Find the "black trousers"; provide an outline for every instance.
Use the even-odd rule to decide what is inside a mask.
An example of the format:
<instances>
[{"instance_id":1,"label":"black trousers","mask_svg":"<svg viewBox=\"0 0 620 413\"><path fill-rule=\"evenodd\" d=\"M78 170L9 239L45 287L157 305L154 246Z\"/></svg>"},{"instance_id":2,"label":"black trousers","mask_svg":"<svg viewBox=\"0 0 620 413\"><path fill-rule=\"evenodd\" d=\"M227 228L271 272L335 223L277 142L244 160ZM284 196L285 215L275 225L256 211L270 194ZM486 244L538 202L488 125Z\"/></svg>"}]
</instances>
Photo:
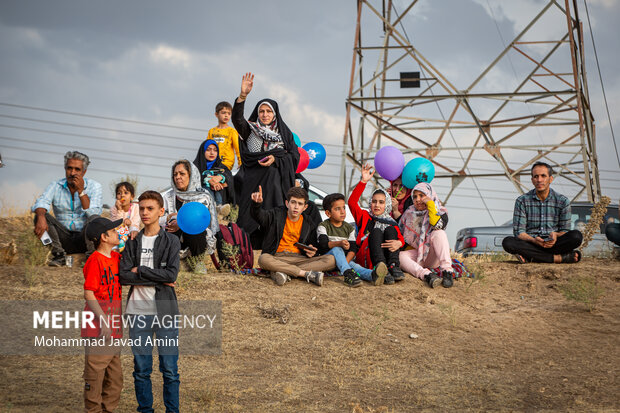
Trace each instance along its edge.
<instances>
[{"instance_id":1,"label":"black trousers","mask_svg":"<svg viewBox=\"0 0 620 413\"><path fill-rule=\"evenodd\" d=\"M196 257L201 255L205 253L207 246L206 236L206 232L199 233L194 235L185 233L179 229L177 232L171 233L180 238L181 242L181 249L189 248L192 257Z\"/></svg>"},{"instance_id":2,"label":"black trousers","mask_svg":"<svg viewBox=\"0 0 620 413\"><path fill-rule=\"evenodd\" d=\"M390 226L382 231L377 228L373 228L370 232L368 241L368 245L371 261L374 266L383 261L388 267L392 264L399 266L399 250L391 252L386 248L381 248L381 244L385 241L398 239L398 234L396 229L394 226Z\"/></svg>"},{"instance_id":3,"label":"black trousers","mask_svg":"<svg viewBox=\"0 0 620 413\"><path fill-rule=\"evenodd\" d=\"M570 253L581 245L583 236L579 230L572 230L558 237L553 247L549 248L544 248L527 241L512 236L504 238L502 245L505 251L511 254L520 255L528 262L554 263L553 256Z\"/></svg>"},{"instance_id":4,"label":"black trousers","mask_svg":"<svg viewBox=\"0 0 620 413\"><path fill-rule=\"evenodd\" d=\"M85 232L88 225L92 220L99 217L99 215L95 215L88 217L86 223L81 231L70 231L53 216L46 212L45 216L48 226L48 233L52 241L51 248L53 256L59 256L67 254L86 253L87 257L95 250L93 242L86 239ZM36 215L34 220L35 226L37 221Z\"/></svg>"}]
</instances>

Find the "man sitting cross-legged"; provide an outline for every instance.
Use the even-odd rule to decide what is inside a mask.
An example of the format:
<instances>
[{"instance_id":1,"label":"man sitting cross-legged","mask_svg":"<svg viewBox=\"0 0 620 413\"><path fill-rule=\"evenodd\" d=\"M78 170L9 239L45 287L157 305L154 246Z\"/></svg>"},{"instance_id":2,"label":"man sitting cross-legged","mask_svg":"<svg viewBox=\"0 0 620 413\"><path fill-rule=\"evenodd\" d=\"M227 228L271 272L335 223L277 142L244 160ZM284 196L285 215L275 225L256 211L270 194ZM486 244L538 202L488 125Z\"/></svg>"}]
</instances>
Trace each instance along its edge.
<instances>
[{"instance_id":1,"label":"man sitting cross-legged","mask_svg":"<svg viewBox=\"0 0 620 413\"><path fill-rule=\"evenodd\" d=\"M513 228L514 236L504 238L502 244L505 251L516 256L519 262L568 263L575 263L581 261L581 253L577 249L582 242L582 233L577 230L570 230L570 203L567 198L551 189L550 185L553 181L553 171L550 165L542 162L536 162L531 169L531 181L536 188L516 199L513 220Z\"/></svg>"},{"instance_id":2,"label":"man sitting cross-legged","mask_svg":"<svg viewBox=\"0 0 620 413\"><path fill-rule=\"evenodd\" d=\"M282 285L293 277L305 278L309 282L322 286L324 271L335 269L336 264L333 255L316 256L316 233L317 225L310 216L304 213L307 207L308 195L304 189L293 187L289 189L285 203L286 207L278 207L268 210L262 209L262 187L259 185L259 191L251 195L252 202L251 215L265 232L262 247L262 253L259 258L259 266L264 270L271 271L271 277L278 285Z\"/></svg>"}]
</instances>

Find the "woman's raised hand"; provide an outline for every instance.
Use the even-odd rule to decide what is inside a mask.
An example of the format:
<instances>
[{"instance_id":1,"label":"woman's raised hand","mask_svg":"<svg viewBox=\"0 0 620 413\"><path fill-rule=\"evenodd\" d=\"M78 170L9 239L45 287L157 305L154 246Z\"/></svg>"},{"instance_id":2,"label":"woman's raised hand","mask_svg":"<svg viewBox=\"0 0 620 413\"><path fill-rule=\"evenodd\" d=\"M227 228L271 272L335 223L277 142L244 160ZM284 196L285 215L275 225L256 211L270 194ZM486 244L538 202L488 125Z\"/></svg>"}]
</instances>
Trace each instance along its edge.
<instances>
[{"instance_id":1,"label":"woman's raised hand","mask_svg":"<svg viewBox=\"0 0 620 413\"><path fill-rule=\"evenodd\" d=\"M241 99L239 100L245 100L247 96L251 91L253 87L253 82L254 76L251 72L247 72L242 78L241 89L239 98Z\"/></svg>"}]
</instances>

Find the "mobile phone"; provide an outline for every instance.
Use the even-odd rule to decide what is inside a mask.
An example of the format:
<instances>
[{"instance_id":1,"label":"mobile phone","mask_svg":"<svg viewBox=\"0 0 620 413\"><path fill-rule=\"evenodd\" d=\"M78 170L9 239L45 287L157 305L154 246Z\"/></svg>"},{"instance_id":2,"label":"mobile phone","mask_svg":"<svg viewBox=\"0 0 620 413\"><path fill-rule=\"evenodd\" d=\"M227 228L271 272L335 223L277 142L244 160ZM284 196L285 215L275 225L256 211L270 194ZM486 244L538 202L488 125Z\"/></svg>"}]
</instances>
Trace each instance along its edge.
<instances>
[{"instance_id":1,"label":"mobile phone","mask_svg":"<svg viewBox=\"0 0 620 413\"><path fill-rule=\"evenodd\" d=\"M544 240L543 241L547 242L552 240L553 239L550 234L545 234L547 235L543 235L540 237Z\"/></svg>"},{"instance_id":2,"label":"mobile phone","mask_svg":"<svg viewBox=\"0 0 620 413\"><path fill-rule=\"evenodd\" d=\"M314 248L308 245L297 242L295 244L294 242L294 246L301 249L305 249L304 250L308 249L312 250Z\"/></svg>"},{"instance_id":3,"label":"mobile phone","mask_svg":"<svg viewBox=\"0 0 620 413\"><path fill-rule=\"evenodd\" d=\"M259 160L259 163L263 163L267 161L268 159L269 161L269 156L267 156Z\"/></svg>"},{"instance_id":4,"label":"mobile phone","mask_svg":"<svg viewBox=\"0 0 620 413\"><path fill-rule=\"evenodd\" d=\"M40 238L41 241L43 245L48 245L52 243L52 240L47 231L45 231Z\"/></svg>"}]
</instances>

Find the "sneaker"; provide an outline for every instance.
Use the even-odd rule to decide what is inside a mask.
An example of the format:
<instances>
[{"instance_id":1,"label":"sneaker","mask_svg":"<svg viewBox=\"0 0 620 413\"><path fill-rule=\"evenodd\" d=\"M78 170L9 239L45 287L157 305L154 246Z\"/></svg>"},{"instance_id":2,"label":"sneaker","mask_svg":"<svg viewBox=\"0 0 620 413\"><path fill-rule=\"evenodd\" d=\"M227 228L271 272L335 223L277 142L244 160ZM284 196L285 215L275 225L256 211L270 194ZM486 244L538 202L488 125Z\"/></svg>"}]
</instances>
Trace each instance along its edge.
<instances>
[{"instance_id":1,"label":"sneaker","mask_svg":"<svg viewBox=\"0 0 620 413\"><path fill-rule=\"evenodd\" d=\"M186 259L189 255L190 257L190 251L188 246L187 248L180 250L180 259Z\"/></svg>"},{"instance_id":2,"label":"sneaker","mask_svg":"<svg viewBox=\"0 0 620 413\"><path fill-rule=\"evenodd\" d=\"M322 286L323 280L324 275L323 272L311 271L307 271L306 274L306 278L308 282L312 282L319 286Z\"/></svg>"},{"instance_id":3,"label":"sneaker","mask_svg":"<svg viewBox=\"0 0 620 413\"><path fill-rule=\"evenodd\" d=\"M454 274L455 273L444 270L442 272L442 283L443 287L448 288L452 287L453 285L453 278Z\"/></svg>"},{"instance_id":4,"label":"sneaker","mask_svg":"<svg viewBox=\"0 0 620 413\"><path fill-rule=\"evenodd\" d=\"M425 276L425 280L431 288L437 288L442 282L442 278L438 277L436 273L435 272L431 272Z\"/></svg>"},{"instance_id":5,"label":"sneaker","mask_svg":"<svg viewBox=\"0 0 620 413\"><path fill-rule=\"evenodd\" d=\"M389 274L385 276L384 283L386 285L391 285L395 283L395 281L394 277L390 274Z\"/></svg>"},{"instance_id":6,"label":"sneaker","mask_svg":"<svg viewBox=\"0 0 620 413\"><path fill-rule=\"evenodd\" d=\"M391 274L395 281L401 281L405 279L405 276L403 272L398 265L394 264L392 264L389 269L390 274Z\"/></svg>"},{"instance_id":7,"label":"sneaker","mask_svg":"<svg viewBox=\"0 0 620 413\"><path fill-rule=\"evenodd\" d=\"M376 286L382 285L384 282L386 275L388 275L388 270L386 264L382 262L380 262L373 270L371 275L372 277L372 283Z\"/></svg>"},{"instance_id":8,"label":"sneaker","mask_svg":"<svg viewBox=\"0 0 620 413\"><path fill-rule=\"evenodd\" d=\"M54 255L52 259L48 262L48 266L55 267L62 267L66 265L66 258L65 254L62 254L58 255Z\"/></svg>"},{"instance_id":9,"label":"sneaker","mask_svg":"<svg viewBox=\"0 0 620 413\"><path fill-rule=\"evenodd\" d=\"M357 287L361 287L362 281L359 275L352 269L347 269L344 273L344 283L353 288Z\"/></svg>"},{"instance_id":10,"label":"sneaker","mask_svg":"<svg viewBox=\"0 0 620 413\"><path fill-rule=\"evenodd\" d=\"M271 274L271 278L277 285L281 286L285 284L286 282L290 280L289 276L286 274L282 272L272 272Z\"/></svg>"}]
</instances>

